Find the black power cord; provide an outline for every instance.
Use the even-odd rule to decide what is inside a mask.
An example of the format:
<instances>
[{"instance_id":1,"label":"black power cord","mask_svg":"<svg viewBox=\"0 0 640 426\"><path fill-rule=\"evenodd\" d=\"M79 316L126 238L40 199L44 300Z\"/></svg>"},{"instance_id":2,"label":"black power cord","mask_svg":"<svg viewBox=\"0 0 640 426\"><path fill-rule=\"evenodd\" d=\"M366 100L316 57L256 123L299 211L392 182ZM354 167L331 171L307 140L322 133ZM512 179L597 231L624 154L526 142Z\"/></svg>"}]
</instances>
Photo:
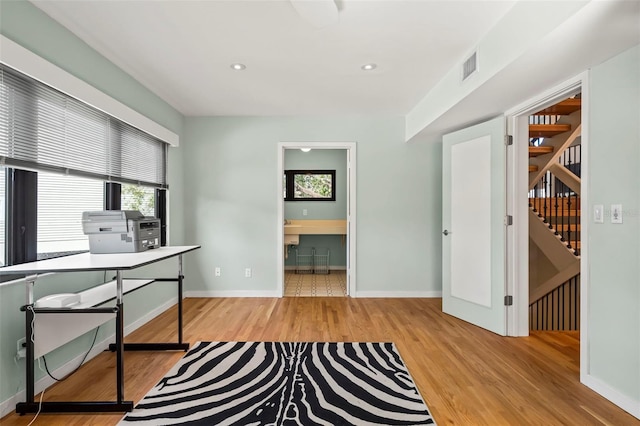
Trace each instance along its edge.
<instances>
[{"instance_id":1,"label":"black power cord","mask_svg":"<svg viewBox=\"0 0 640 426\"><path fill-rule=\"evenodd\" d=\"M50 372L48 368L46 358L44 355L42 356L46 372L53 380L60 382L65 380L79 370L79 369L84 363L87 357L93 348L95 344L100 327L97 327L94 336L93 340L89 349L85 354L83 358L78 367L69 373L65 376L63 378L59 379L53 376Z\"/></svg>"}]
</instances>

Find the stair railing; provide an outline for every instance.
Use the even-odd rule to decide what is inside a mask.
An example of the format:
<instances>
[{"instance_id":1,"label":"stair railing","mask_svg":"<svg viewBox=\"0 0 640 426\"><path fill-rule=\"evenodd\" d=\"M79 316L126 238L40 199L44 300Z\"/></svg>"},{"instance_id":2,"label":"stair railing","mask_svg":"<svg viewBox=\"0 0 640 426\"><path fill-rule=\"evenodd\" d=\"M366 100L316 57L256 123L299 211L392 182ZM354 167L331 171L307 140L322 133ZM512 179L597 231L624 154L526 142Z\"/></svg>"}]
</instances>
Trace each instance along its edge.
<instances>
[{"instance_id":1,"label":"stair railing","mask_svg":"<svg viewBox=\"0 0 640 426\"><path fill-rule=\"evenodd\" d=\"M529 118L529 124L537 125L554 124L563 116L557 115L530 115ZM529 142L530 146L540 146L543 142L545 138L539 137L532 137Z\"/></svg>"},{"instance_id":2,"label":"stair railing","mask_svg":"<svg viewBox=\"0 0 640 426\"><path fill-rule=\"evenodd\" d=\"M544 296L530 304L529 309L529 322L531 330L545 330L549 331L572 330L579 330L580 316L580 275L578 274L563 284Z\"/></svg>"},{"instance_id":3,"label":"stair railing","mask_svg":"<svg viewBox=\"0 0 640 426\"><path fill-rule=\"evenodd\" d=\"M559 158L559 163L564 166L578 177L581 177L581 145L579 144L568 147Z\"/></svg>"},{"instance_id":4,"label":"stair railing","mask_svg":"<svg viewBox=\"0 0 640 426\"><path fill-rule=\"evenodd\" d=\"M580 198L577 194L550 171L547 171L529 193L529 205L548 226L567 246L577 256L579 255L580 227ZM580 172L580 145L568 148L559 159L560 163L579 176Z\"/></svg>"}]
</instances>

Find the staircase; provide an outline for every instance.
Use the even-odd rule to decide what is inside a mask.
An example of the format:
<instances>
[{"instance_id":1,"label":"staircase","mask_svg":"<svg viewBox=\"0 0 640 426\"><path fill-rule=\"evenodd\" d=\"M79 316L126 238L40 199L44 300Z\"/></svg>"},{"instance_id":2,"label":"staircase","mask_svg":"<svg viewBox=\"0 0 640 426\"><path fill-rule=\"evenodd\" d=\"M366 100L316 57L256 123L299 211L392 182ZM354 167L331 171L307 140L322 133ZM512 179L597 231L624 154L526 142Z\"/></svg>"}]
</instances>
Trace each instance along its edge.
<instances>
[{"instance_id":1,"label":"staircase","mask_svg":"<svg viewBox=\"0 0 640 426\"><path fill-rule=\"evenodd\" d=\"M578 95L539 111L530 117L529 134L529 156L530 248L530 329L535 330L577 330L579 326L580 219L581 111L581 99Z\"/></svg>"}]
</instances>

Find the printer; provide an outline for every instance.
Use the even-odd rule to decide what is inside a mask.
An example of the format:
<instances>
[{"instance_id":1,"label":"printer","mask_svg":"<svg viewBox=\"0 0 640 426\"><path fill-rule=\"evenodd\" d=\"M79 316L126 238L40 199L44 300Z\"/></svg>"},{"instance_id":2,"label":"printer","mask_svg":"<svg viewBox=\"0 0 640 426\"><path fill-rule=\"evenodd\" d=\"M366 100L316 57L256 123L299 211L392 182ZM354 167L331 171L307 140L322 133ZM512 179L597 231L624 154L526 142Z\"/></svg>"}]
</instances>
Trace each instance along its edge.
<instances>
[{"instance_id":1,"label":"printer","mask_svg":"<svg viewBox=\"0 0 640 426\"><path fill-rule=\"evenodd\" d=\"M102 254L111 253L131 253L140 252L160 246L160 220L153 217L147 217L135 210L105 210L103 211L84 211L82 217L83 233L89 237L90 253Z\"/></svg>"}]
</instances>

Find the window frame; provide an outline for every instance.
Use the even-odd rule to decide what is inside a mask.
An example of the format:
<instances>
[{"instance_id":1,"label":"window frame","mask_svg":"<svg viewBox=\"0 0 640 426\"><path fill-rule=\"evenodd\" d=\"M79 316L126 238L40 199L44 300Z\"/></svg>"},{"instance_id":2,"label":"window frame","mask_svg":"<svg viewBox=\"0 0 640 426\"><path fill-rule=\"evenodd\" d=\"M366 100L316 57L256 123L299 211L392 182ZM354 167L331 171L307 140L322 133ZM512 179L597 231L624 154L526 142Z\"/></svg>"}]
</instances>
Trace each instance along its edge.
<instances>
[{"instance_id":1,"label":"window frame","mask_svg":"<svg viewBox=\"0 0 640 426\"><path fill-rule=\"evenodd\" d=\"M336 170L285 170L284 174L285 184L285 194L284 201L314 201L312 202L321 201L336 201ZM295 197L295 191L294 184L296 175L331 175L331 195L328 197L304 198L299 198Z\"/></svg>"},{"instance_id":2,"label":"window frame","mask_svg":"<svg viewBox=\"0 0 640 426\"><path fill-rule=\"evenodd\" d=\"M5 245L4 262L5 266L9 266L38 260L37 233L37 211L38 171L33 171L11 167L6 167L5 191L6 195ZM162 247L167 245L167 189L155 188L155 216L161 221L160 238ZM121 183L105 182L103 193L104 204L105 210L120 210ZM0 275L0 283L24 277L24 275ZM62 252L57 257L61 257L78 253L78 251L70 251L66 253Z\"/></svg>"},{"instance_id":3,"label":"window frame","mask_svg":"<svg viewBox=\"0 0 640 426\"><path fill-rule=\"evenodd\" d=\"M11 168L7 167L5 171L6 175L6 190L5 255L4 264L8 266L37 260L37 172Z\"/></svg>"}]
</instances>

